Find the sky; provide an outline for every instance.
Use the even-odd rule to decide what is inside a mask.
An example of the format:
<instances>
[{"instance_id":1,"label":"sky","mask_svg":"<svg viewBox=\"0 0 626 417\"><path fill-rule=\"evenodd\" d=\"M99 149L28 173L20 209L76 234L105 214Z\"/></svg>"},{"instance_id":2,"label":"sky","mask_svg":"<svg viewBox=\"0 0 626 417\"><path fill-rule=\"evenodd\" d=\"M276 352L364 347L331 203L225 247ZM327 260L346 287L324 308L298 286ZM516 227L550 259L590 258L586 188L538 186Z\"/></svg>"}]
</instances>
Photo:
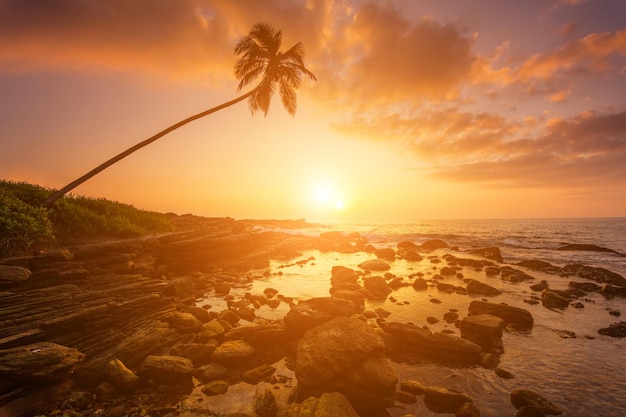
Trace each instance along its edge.
<instances>
[{"instance_id":1,"label":"sky","mask_svg":"<svg viewBox=\"0 0 626 417\"><path fill-rule=\"evenodd\" d=\"M185 126L120 161L73 190L73 194L115 200L146 210L242 219L301 219L312 221L406 221L433 218L499 218L626 217L626 3L622 0L396 0L160 0L0 0L0 179L28 182L59 189L109 158L182 119L238 97L234 47L257 22L267 23L282 32L283 51L301 41L306 52L304 63L318 80L302 80L295 117L288 114L275 96L268 114L252 113L242 102Z\"/></svg>"}]
</instances>

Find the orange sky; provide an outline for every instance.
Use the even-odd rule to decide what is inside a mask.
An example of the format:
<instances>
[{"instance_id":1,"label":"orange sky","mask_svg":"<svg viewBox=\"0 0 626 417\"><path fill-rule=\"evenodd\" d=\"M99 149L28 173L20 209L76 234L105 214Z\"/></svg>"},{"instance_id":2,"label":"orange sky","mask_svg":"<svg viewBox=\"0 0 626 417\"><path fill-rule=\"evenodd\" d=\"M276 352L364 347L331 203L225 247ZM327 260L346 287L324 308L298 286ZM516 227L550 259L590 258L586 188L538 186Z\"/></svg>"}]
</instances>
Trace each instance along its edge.
<instances>
[{"instance_id":1,"label":"orange sky","mask_svg":"<svg viewBox=\"0 0 626 417\"><path fill-rule=\"evenodd\" d=\"M151 210L242 218L305 218L311 221L397 221L424 218L497 218L626 216L626 7L626 2L614 0L448 1L212 0L130 1L114 0L70 0L59 2L0 0L0 178L60 188L105 160L183 118L236 97L234 44L257 22L266 22L283 31L283 50L302 40L306 51L305 65L318 77L317 83L306 79L298 92L297 116L288 116L276 96L268 117L251 114L243 102L187 126L144 148L78 187L75 194L109 198Z\"/></svg>"}]
</instances>

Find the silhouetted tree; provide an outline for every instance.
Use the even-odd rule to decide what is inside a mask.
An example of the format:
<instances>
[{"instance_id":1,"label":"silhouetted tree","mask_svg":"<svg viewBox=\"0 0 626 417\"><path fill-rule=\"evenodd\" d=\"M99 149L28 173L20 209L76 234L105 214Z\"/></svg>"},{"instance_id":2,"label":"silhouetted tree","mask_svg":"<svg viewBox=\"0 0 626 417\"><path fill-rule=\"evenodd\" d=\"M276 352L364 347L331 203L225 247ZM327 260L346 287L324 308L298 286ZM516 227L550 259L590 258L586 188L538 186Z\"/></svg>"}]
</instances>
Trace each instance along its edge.
<instances>
[{"instance_id":1,"label":"silhouetted tree","mask_svg":"<svg viewBox=\"0 0 626 417\"><path fill-rule=\"evenodd\" d=\"M282 32L264 23L258 23L252 27L248 35L239 41L235 48L235 53L240 56L235 65L235 74L240 81L237 88L237 92L260 77L261 81L254 89L232 100L192 116L166 128L160 132L128 149L103 163L89 172L47 197L43 204L44 207L49 207L57 200L76 187L120 160L171 132L193 121L247 99L252 115L259 109L266 116L269 110L271 99L277 88L283 104L289 114L295 115L297 103L296 90L301 84L303 74L316 81L316 76L305 67L303 62L304 50L302 44L298 43L285 52L281 52Z\"/></svg>"}]
</instances>

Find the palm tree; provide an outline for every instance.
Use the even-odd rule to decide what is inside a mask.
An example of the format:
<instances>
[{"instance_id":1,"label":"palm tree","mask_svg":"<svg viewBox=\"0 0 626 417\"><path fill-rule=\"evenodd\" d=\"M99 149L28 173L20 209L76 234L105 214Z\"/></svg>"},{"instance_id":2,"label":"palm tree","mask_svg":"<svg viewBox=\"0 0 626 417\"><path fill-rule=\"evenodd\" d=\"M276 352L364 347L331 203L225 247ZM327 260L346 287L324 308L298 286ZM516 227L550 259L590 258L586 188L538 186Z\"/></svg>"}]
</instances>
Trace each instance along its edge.
<instances>
[{"instance_id":1,"label":"palm tree","mask_svg":"<svg viewBox=\"0 0 626 417\"><path fill-rule=\"evenodd\" d=\"M282 103L289 114L295 115L297 103L296 90L301 84L303 74L315 81L316 76L305 67L303 61L304 49L301 43L296 44L285 52L280 52L282 40L282 32L264 23L258 23L253 26L248 35L238 42L234 52L240 56L235 65L235 74L240 81L237 88L237 92L261 76L261 81L255 88L232 100L189 117L165 129L151 137L137 144L103 163L86 174L51 194L43 203L43 207L50 207L54 202L79 185L120 160L171 132L191 122L247 99L252 114L259 110L267 116L272 96L277 88L281 97Z\"/></svg>"}]
</instances>

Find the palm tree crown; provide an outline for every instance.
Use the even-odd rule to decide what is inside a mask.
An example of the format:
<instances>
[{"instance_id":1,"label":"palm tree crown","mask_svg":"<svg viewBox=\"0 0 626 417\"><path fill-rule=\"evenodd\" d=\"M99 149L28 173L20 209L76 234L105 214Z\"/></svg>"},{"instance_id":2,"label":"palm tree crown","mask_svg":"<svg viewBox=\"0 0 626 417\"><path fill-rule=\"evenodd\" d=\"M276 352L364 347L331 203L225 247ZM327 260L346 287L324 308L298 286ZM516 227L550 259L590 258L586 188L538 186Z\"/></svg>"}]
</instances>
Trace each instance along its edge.
<instances>
[{"instance_id":1,"label":"palm tree crown","mask_svg":"<svg viewBox=\"0 0 626 417\"><path fill-rule=\"evenodd\" d=\"M263 111L264 115L268 113L271 99L277 87L283 104L289 114L295 115L297 105L296 90L301 84L303 74L316 81L316 76L305 67L303 62L304 50L301 41L285 52L280 51L282 40L282 32L264 23L257 23L251 30L248 35L237 43L235 53L241 56L235 66L235 74L240 81L237 92L260 76L263 78L249 99L249 106L252 113L258 110Z\"/></svg>"}]
</instances>

